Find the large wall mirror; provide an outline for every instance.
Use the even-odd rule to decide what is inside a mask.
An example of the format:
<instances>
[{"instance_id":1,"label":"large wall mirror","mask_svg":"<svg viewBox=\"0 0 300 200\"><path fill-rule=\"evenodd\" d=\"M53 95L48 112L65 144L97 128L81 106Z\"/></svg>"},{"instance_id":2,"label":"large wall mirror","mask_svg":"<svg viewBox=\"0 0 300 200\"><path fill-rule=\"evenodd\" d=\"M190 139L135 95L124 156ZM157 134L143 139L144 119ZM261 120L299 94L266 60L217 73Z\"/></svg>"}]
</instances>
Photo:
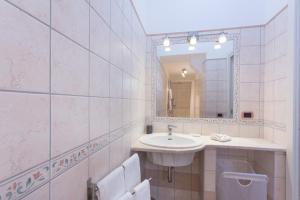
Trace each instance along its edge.
<instances>
[{"instance_id":1,"label":"large wall mirror","mask_svg":"<svg viewBox=\"0 0 300 200\"><path fill-rule=\"evenodd\" d=\"M235 38L231 35L226 35L226 41L221 43L218 39L219 35L213 35L209 37L198 36L191 46L191 36L186 38L175 37L162 39L161 43L157 44L154 52L158 61L156 68L155 103L155 112L157 117L197 118L222 118L231 119L235 117L236 111L236 96L234 95L237 88L235 87L236 75L236 62L237 52L235 49Z\"/></svg>"}]
</instances>

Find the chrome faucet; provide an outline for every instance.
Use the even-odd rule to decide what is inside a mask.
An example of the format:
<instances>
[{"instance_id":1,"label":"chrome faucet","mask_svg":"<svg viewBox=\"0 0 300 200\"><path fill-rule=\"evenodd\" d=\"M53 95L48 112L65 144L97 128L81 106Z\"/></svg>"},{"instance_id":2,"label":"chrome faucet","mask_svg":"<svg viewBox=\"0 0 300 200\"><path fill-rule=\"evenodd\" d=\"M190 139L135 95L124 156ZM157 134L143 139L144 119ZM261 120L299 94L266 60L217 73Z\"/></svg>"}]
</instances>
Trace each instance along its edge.
<instances>
[{"instance_id":1,"label":"chrome faucet","mask_svg":"<svg viewBox=\"0 0 300 200\"><path fill-rule=\"evenodd\" d=\"M168 133L169 139L171 139L173 128L176 128L176 126L172 125L168 125Z\"/></svg>"}]
</instances>

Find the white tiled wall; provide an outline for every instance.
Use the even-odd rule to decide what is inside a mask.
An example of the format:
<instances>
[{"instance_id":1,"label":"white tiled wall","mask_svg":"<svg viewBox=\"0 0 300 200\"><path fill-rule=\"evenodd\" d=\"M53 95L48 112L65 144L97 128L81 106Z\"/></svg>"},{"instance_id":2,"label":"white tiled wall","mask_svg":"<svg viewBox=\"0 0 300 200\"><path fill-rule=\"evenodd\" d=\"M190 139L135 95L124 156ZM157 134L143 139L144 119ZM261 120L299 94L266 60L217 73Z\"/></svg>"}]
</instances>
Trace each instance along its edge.
<instances>
[{"instance_id":1,"label":"white tiled wall","mask_svg":"<svg viewBox=\"0 0 300 200\"><path fill-rule=\"evenodd\" d=\"M0 66L0 148L1 152L0 173L0 199L7 195L13 194L12 199L75 200L81 200L86 199L86 186L89 176L95 181L100 179L130 155L130 147L131 141L143 133L145 116L145 84L146 36L135 12L130 0L77 0L73 1L63 0L56 0L30 1L5 0L0 2ZM17 192L22 186L22 194ZM34 184L27 184L29 179Z\"/></svg>"},{"instance_id":2,"label":"white tiled wall","mask_svg":"<svg viewBox=\"0 0 300 200\"><path fill-rule=\"evenodd\" d=\"M264 70L264 118L265 122L264 135L265 138L280 144L286 144L286 124L287 126L286 118L288 105L287 92L288 81L287 76L287 69L288 65L287 60L287 34L288 10L286 9L277 16L265 26L265 34L264 43L265 47Z\"/></svg>"}]
</instances>

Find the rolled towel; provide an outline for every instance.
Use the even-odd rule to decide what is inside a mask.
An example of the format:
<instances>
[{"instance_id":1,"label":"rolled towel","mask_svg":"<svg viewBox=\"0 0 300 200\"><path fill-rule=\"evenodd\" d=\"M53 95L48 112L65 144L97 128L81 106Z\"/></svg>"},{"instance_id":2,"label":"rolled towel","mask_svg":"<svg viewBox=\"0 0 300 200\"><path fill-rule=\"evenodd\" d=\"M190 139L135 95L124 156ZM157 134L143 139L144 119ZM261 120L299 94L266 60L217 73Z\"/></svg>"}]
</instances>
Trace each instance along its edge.
<instances>
[{"instance_id":1,"label":"rolled towel","mask_svg":"<svg viewBox=\"0 0 300 200\"><path fill-rule=\"evenodd\" d=\"M134 154L121 165L124 167L125 182L126 190L130 192L133 192L134 187L140 183L141 181L140 161L137 154Z\"/></svg>"},{"instance_id":2,"label":"rolled towel","mask_svg":"<svg viewBox=\"0 0 300 200\"><path fill-rule=\"evenodd\" d=\"M124 171L123 167L118 167L118 168L114 170L108 175L96 184L99 190L97 195L99 200L116 200L123 196L126 192L125 186Z\"/></svg>"},{"instance_id":3,"label":"rolled towel","mask_svg":"<svg viewBox=\"0 0 300 200\"><path fill-rule=\"evenodd\" d=\"M126 193L121 197L117 200L134 200L134 199L133 195L129 192Z\"/></svg>"},{"instance_id":4,"label":"rolled towel","mask_svg":"<svg viewBox=\"0 0 300 200\"><path fill-rule=\"evenodd\" d=\"M224 134L213 134L211 137L211 139L216 141L223 142L228 142L232 140L233 139L229 136Z\"/></svg>"},{"instance_id":5,"label":"rolled towel","mask_svg":"<svg viewBox=\"0 0 300 200\"><path fill-rule=\"evenodd\" d=\"M135 196L135 200L151 200L150 187L150 185L149 180L144 180L143 182L137 185L134 189Z\"/></svg>"}]
</instances>

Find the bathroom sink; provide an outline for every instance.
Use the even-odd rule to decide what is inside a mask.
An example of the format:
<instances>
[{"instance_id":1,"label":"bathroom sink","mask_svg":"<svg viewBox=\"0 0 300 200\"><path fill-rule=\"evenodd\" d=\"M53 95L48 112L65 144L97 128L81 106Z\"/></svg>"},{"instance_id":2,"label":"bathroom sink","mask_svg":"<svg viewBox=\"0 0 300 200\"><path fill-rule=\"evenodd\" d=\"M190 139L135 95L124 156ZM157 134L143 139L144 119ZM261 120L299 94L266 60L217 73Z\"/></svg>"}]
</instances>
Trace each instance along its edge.
<instances>
[{"instance_id":1,"label":"bathroom sink","mask_svg":"<svg viewBox=\"0 0 300 200\"><path fill-rule=\"evenodd\" d=\"M154 133L156 134L144 135L138 140L144 144L156 147L167 148L175 149L190 148L196 147L202 144L202 142L198 140L197 141L194 137L182 134L173 134L172 136L168 136L168 133Z\"/></svg>"},{"instance_id":2,"label":"bathroom sink","mask_svg":"<svg viewBox=\"0 0 300 200\"><path fill-rule=\"evenodd\" d=\"M173 134L172 136L168 136L168 133L154 133L156 134L146 135L143 136L138 140L142 143L150 146L157 147L169 150L168 152L163 151L159 152L160 151L154 152L147 152L147 157L152 163L163 166L172 167L176 167L187 166L192 164L195 153L186 150L202 145L202 142L191 136L186 135L182 134Z\"/></svg>"}]
</instances>

